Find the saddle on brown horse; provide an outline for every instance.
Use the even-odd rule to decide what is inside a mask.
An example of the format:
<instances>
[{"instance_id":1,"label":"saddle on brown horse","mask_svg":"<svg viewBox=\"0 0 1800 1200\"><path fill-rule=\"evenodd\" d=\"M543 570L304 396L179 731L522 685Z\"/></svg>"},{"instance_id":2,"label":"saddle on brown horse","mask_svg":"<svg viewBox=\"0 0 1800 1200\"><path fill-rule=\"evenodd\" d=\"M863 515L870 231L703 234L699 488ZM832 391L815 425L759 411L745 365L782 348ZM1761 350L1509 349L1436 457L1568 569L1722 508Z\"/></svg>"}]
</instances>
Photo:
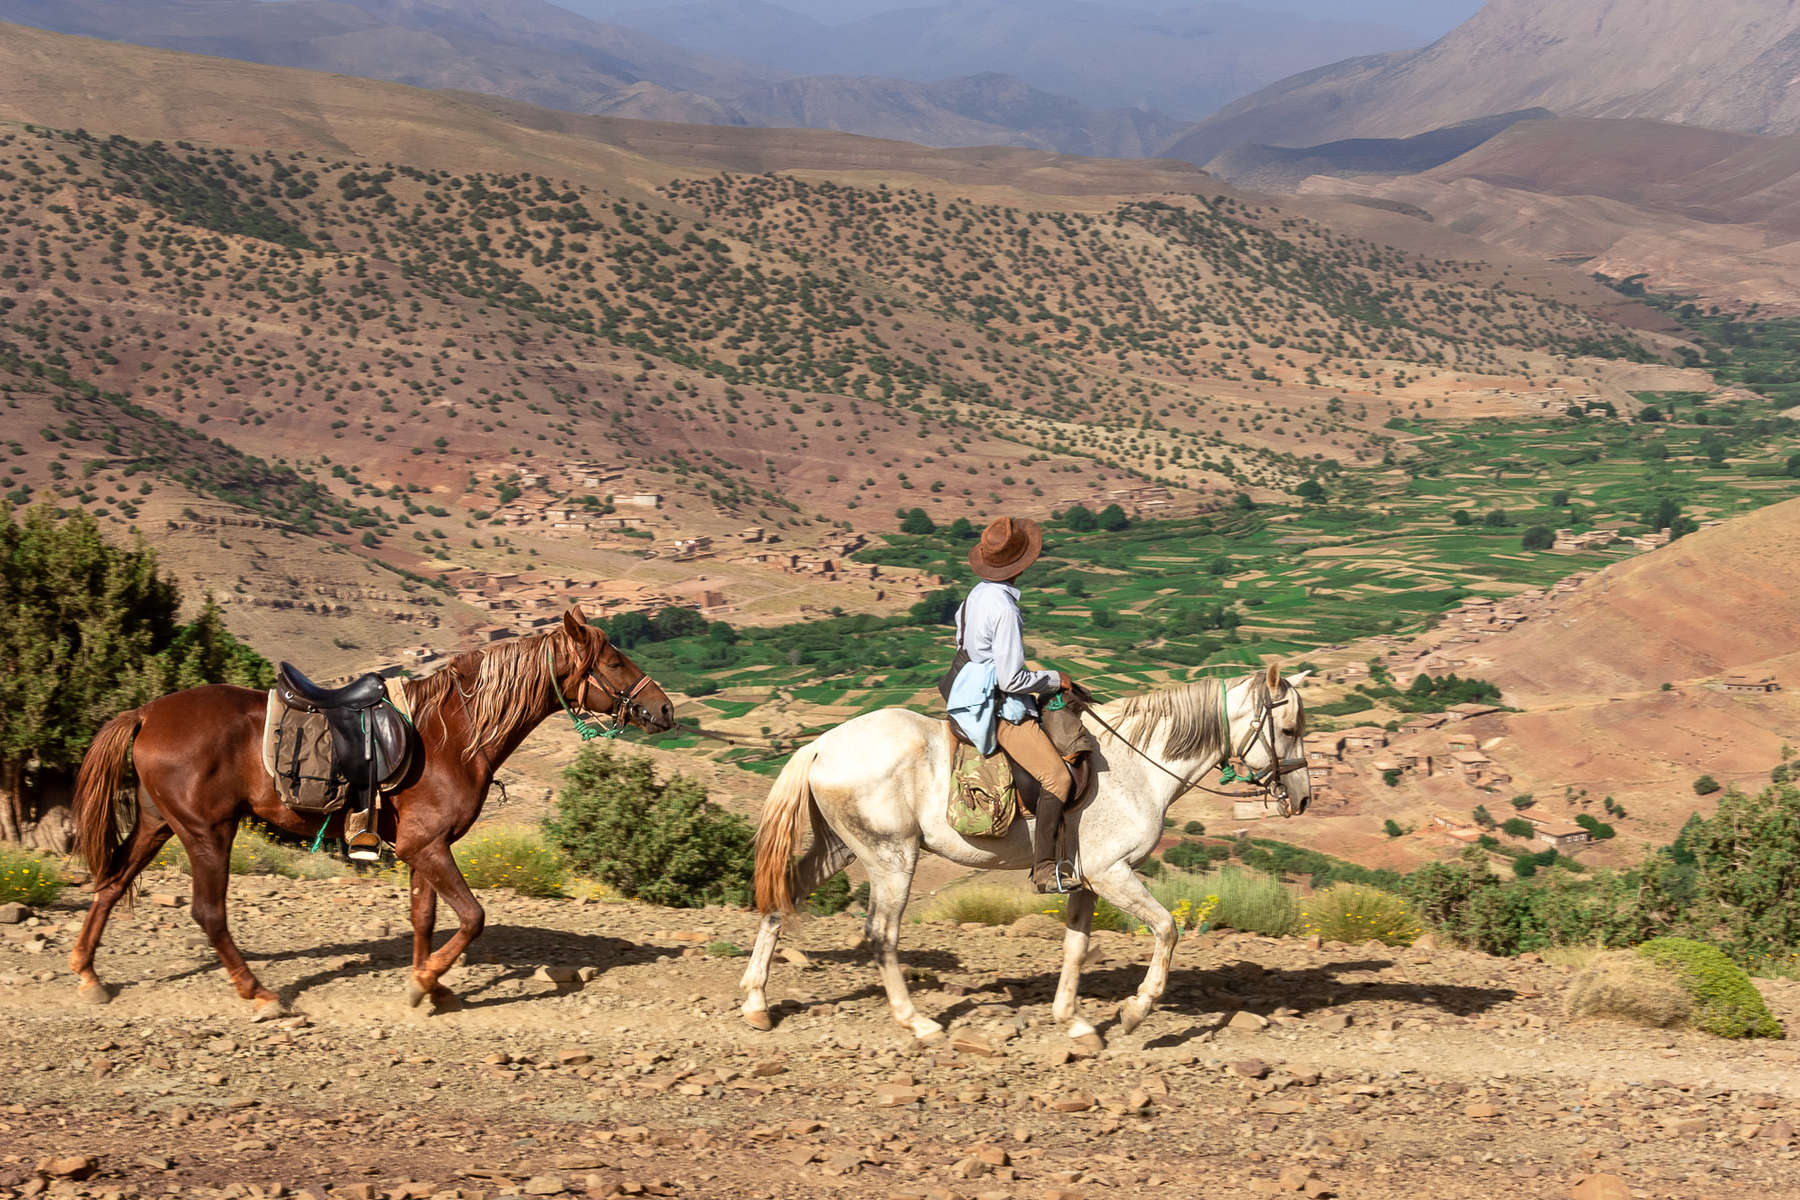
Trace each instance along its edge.
<instances>
[{"instance_id":1,"label":"saddle on brown horse","mask_svg":"<svg viewBox=\"0 0 1800 1200\"><path fill-rule=\"evenodd\" d=\"M371 801L381 788L398 780L410 766L414 738L406 717L392 704L384 678L371 672L340 688L327 688L315 683L285 661L279 667L265 728L264 759L284 803L301 812L332 813L354 799L361 806Z\"/></svg>"}]
</instances>

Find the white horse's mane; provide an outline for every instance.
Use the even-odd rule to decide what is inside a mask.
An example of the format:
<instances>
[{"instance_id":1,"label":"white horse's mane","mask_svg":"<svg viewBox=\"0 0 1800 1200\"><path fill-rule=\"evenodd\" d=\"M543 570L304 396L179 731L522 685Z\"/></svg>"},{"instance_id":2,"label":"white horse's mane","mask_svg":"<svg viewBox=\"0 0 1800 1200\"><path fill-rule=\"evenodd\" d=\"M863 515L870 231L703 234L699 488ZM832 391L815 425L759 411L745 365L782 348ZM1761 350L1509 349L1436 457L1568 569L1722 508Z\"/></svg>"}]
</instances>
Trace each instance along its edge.
<instances>
[{"instance_id":1,"label":"white horse's mane","mask_svg":"<svg viewBox=\"0 0 1800 1200\"><path fill-rule=\"evenodd\" d=\"M1210 677L1117 700L1105 706L1107 718L1130 740L1139 744L1159 732L1164 738L1162 753L1175 760L1197 759L1210 753L1221 757L1229 752L1224 696L1226 682Z\"/></svg>"}]
</instances>

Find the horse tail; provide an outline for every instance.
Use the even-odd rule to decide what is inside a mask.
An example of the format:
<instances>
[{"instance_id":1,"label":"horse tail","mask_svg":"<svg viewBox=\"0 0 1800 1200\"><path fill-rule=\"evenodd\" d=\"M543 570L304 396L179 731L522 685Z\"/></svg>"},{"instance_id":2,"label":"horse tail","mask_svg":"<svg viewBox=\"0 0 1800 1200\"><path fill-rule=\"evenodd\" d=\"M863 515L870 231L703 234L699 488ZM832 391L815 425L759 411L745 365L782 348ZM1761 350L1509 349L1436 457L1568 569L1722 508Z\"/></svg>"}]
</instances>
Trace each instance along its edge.
<instances>
[{"instance_id":1,"label":"horse tail","mask_svg":"<svg viewBox=\"0 0 1800 1200\"><path fill-rule=\"evenodd\" d=\"M135 708L116 715L100 729L80 766L72 805L80 849L91 873L96 891L110 882L120 866L117 859L136 817L136 789L122 795L120 790L131 746L143 722L143 710Z\"/></svg>"},{"instance_id":2,"label":"horse tail","mask_svg":"<svg viewBox=\"0 0 1800 1200\"><path fill-rule=\"evenodd\" d=\"M817 746L808 746L793 755L776 780L764 805L757 832L755 848L755 901L761 913L792 913L801 886L814 887L825 880L814 878L824 866L831 865L833 874L849 861L847 849L818 815L809 775L818 755ZM804 822L812 824L813 842L800 862L794 861L794 849Z\"/></svg>"}]
</instances>

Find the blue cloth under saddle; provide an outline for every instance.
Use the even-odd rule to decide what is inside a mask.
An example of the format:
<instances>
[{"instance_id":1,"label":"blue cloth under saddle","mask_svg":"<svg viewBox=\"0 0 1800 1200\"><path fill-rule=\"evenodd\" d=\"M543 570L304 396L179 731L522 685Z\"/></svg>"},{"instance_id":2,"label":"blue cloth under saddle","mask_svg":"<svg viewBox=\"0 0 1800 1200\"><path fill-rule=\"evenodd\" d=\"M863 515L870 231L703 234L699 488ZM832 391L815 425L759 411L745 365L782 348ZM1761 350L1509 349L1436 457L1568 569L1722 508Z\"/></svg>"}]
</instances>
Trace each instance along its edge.
<instances>
[{"instance_id":1,"label":"blue cloth under saddle","mask_svg":"<svg viewBox=\"0 0 1800 1200\"><path fill-rule=\"evenodd\" d=\"M952 685L947 705L948 716L971 744L984 756L993 754L997 746L995 730L997 718L1016 724L1032 715L1032 709L1022 697L997 692L997 671L992 663L969 661L958 674Z\"/></svg>"}]
</instances>

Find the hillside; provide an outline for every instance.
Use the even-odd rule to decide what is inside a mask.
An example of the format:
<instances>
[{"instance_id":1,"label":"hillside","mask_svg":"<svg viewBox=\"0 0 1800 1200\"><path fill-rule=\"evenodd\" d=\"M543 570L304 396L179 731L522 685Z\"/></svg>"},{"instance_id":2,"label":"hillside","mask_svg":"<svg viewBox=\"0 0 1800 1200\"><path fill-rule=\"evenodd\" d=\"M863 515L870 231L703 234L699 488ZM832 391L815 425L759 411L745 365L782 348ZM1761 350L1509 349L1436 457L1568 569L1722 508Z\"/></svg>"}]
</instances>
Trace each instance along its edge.
<instances>
[{"instance_id":1,"label":"hillside","mask_svg":"<svg viewBox=\"0 0 1800 1200\"><path fill-rule=\"evenodd\" d=\"M1229 105L1203 120L1168 151L1172 155L1200 165L1242 145L1308 146L1348 138L1402 138L1467 120L1530 108L1544 108L1564 116L1650 119L1724 130L1778 134L1800 130L1800 98L1789 85L1800 65L1800 10L1782 0L1736 0L1700 6L1684 0L1491 0L1477 15L1425 49L1356 58L1293 76Z\"/></svg>"},{"instance_id":2,"label":"hillside","mask_svg":"<svg viewBox=\"0 0 1800 1200\"><path fill-rule=\"evenodd\" d=\"M1310 178L1298 189L1309 196L1353 196L1405 208L1506 249L1582 266L1621 279L1636 277L1651 289L1739 309L1755 303L1772 312L1794 311L1793 292L1800 280L1800 253L1793 244L1800 231L1800 137L1763 137L1648 121L1566 119L1522 121L1464 155L1418 174L1397 178Z\"/></svg>"},{"instance_id":3,"label":"hillside","mask_svg":"<svg viewBox=\"0 0 1800 1200\"><path fill-rule=\"evenodd\" d=\"M716 56L697 54L628 27L589 20L550 3L471 0L153 0L123 5L102 0L0 0L0 19L60 32L242 60L493 95L574 112L681 122L842 130L936 146L1009 145L1118 157L1154 155L1184 128L1187 122L1138 109L1096 109L981 68L947 80L942 70L928 73L929 82L877 77L865 72L794 78L786 71L742 62L729 49Z\"/></svg>"},{"instance_id":4,"label":"hillside","mask_svg":"<svg viewBox=\"0 0 1800 1200\"><path fill-rule=\"evenodd\" d=\"M1267 145L1246 145L1221 153L1207 164L1207 172L1241 185L1274 192L1292 191L1312 176L1416 174L1461 157L1518 122L1553 117L1547 110L1533 109L1481 118L1403 138L1354 138L1313 146L1293 148Z\"/></svg>"}]
</instances>

